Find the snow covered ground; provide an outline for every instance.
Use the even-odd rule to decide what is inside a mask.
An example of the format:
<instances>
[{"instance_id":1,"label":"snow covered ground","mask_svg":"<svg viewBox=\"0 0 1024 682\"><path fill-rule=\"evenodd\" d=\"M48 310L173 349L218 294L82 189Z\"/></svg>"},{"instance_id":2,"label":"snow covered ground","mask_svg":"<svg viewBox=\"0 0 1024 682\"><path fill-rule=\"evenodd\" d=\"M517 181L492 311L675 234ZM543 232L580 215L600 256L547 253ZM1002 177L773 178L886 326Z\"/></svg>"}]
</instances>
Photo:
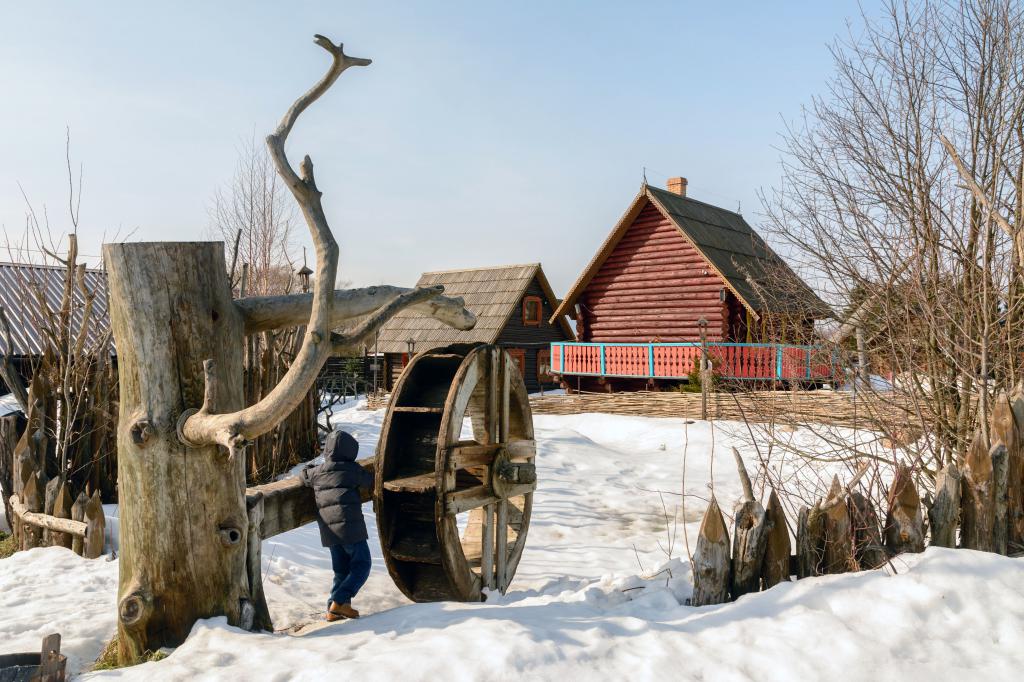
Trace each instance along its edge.
<instances>
[{"instance_id":1,"label":"snow covered ground","mask_svg":"<svg viewBox=\"0 0 1024 682\"><path fill-rule=\"evenodd\" d=\"M934 550L896 562L897 576L884 571L811 579L784 585L723 606L695 608L684 605L691 588L684 532L692 547L711 481L726 511L740 490L729 447L736 443L748 459L755 457L737 424L710 424L592 414L536 417L539 481L526 551L507 595L492 594L485 604L409 604L392 583L382 562L370 508L366 507L375 564L366 587L355 600L363 619L335 624L304 636L246 634L217 619L198 623L189 639L166 659L128 669L86 675L85 679L176 680L180 679L317 680L343 675L349 679L542 680L683 678L712 680L883 679L921 680L1017 679L1024 662L1024 562L961 550ZM0 562L0 653L34 650L45 632L61 631L71 670L84 670L114 631L117 561L85 561L60 548L37 549ZM276 628L283 629L319 618L330 582L329 560L313 525L267 540L263 549L265 587ZM373 454L383 414L349 407L334 420L358 438L364 455ZM684 448L686 453L686 510L680 509Z\"/></svg>"}]
</instances>

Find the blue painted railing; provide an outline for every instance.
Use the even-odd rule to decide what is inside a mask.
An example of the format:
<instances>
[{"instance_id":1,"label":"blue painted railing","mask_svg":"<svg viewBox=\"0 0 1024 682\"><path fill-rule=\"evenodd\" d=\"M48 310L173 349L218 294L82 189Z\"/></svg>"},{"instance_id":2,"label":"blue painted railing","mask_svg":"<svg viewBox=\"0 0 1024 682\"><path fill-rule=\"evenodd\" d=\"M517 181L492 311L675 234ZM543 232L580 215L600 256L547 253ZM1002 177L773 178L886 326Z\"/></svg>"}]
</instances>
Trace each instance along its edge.
<instances>
[{"instance_id":1,"label":"blue painted railing","mask_svg":"<svg viewBox=\"0 0 1024 682\"><path fill-rule=\"evenodd\" d=\"M700 342L678 343L608 343L556 342L551 344L551 372L558 375L655 379L686 379L698 366L705 348L714 374L719 378L731 380L818 381L832 381L841 371L835 350L824 346L787 344L708 342L704 347Z\"/></svg>"}]
</instances>

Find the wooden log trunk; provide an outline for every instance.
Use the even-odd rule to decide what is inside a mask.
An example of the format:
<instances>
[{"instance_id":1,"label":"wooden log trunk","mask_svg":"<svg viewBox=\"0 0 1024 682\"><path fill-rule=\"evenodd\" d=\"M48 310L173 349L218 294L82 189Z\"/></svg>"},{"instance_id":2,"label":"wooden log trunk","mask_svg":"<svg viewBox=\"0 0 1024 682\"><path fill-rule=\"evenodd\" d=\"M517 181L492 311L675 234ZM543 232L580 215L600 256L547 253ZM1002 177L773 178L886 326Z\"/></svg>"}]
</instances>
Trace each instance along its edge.
<instances>
[{"instance_id":1,"label":"wooden log trunk","mask_svg":"<svg viewBox=\"0 0 1024 682\"><path fill-rule=\"evenodd\" d=\"M99 491L96 489L85 506L85 514L86 530L83 547L83 557L90 559L99 558L103 553L105 541L105 520Z\"/></svg>"},{"instance_id":2,"label":"wooden log trunk","mask_svg":"<svg viewBox=\"0 0 1024 682\"><path fill-rule=\"evenodd\" d=\"M892 556L906 552L916 553L923 552L925 547L924 539L923 518L919 496L909 467L899 466L888 496L889 508L885 524L885 547Z\"/></svg>"},{"instance_id":3,"label":"wooden log trunk","mask_svg":"<svg viewBox=\"0 0 1024 682\"><path fill-rule=\"evenodd\" d=\"M784 511L775 490L771 491L765 513L768 529L765 551L761 569L762 588L766 590L781 582L790 580L790 557L792 546Z\"/></svg>"},{"instance_id":4,"label":"wooden log trunk","mask_svg":"<svg viewBox=\"0 0 1024 682\"><path fill-rule=\"evenodd\" d=\"M853 528L854 548L854 558L860 569L865 570L875 569L884 565L888 559L883 543L878 517L869 499L859 492L850 492L849 501L850 517Z\"/></svg>"},{"instance_id":5,"label":"wooden log trunk","mask_svg":"<svg viewBox=\"0 0 1024 682\"><path fill-rule=\"evenodd\" d=\"M28 512L41 512L43 505L39 474L35 469L32 462L28 462L23 466L22 473L25 478L22 488L23 503ZM28 523L20 523L21 549L26 550L41 546L42 540L42 528Z\"/></svg>"},{"instance_id":6,"label":"wooden log trunk","mask_svg":"<svg viewBox=\"0 0 1024 682\"><path fill-rule=\"evenodd\" d=\"M694 586L691 601L692 606L700 606L725 603L729 597L730 572L729 537L724 519L716 499L712 496L710 503L702 521L692 562L692 569Z\"/></svg>"},{"instance_id":7,"label":"wooden log trunk","mask_svg":"<svg viewBox=\"0 0 1024 682\"><path fill-rule=\"evenodd\" d=\"M957 531L960 515L961 493L961 472L955 463L950 463L939 472L935 484L935 498L928 512L931 536L929 545L952 548L956 548Z\"/></svg>"},{"instance_id":8,"label":"wooden log trunk","mask_svg":"<svg viewBox=\"0 0 1024 682\"><path fill-rule=\"evenodd\" d=\"M993 446L990 453L993 471L993 551L1003 555L1007 555L1009 526L1008 523L1008 498L1007 494L1008 478L1008 452L1006 446L1000 442Z\"/></svg>"},{"instance_id":9,"label":"wooden log trunk","mask_svg":"<svg viewBox=\"0 0 1024 682\"><path fill-rule=\"evenodd\" d=\"M118 461L121 548L118 602L118 653L122 664L134 662L146 651L182 644L196 620L224 615L232 626L251 627L260 608L252 602L246 568L248 521L245 496L245 456L231 458L218 446L188 447L177 437L176 426L184 411L202 406L204 399L203 361L212 359L216 378L212 409L221 413L244 408L242 378L243 322L232 302L222 243L132 243L104 245L113 335L118 351L120 382Z\"/></svg>"}]
</instances>

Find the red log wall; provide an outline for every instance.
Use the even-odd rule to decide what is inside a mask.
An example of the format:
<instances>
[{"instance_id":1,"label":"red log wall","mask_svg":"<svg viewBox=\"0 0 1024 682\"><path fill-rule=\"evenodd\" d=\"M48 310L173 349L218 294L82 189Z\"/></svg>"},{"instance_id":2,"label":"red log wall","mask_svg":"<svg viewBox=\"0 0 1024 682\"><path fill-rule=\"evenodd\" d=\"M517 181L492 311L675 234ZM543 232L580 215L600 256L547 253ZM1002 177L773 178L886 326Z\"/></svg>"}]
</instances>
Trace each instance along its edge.
<instances>
[{"instance_id":1,"label":"red log wall","mask_svg":"<svg viewBox=\"0 0 1024 682\"><path fill-rule=\"evenodd\" d=\"M688 342L701 340L698 320L703 316L708 322L708 341L722 340L726 337L728 320L720 296L724 283L680 232L649 202L641 211L579 298L583 327L582 342Z\"/></svg>"}]
</instances>

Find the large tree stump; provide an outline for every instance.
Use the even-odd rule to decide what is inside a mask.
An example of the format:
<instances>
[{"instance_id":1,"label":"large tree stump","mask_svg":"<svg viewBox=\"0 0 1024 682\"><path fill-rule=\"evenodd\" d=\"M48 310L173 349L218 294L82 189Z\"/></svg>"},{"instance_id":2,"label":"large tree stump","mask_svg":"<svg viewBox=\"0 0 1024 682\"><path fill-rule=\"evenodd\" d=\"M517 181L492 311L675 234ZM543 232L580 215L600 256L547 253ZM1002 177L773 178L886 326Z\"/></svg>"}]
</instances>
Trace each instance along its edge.
<instances>
[{"instance_id":1,"label":"large tree stump","mask_svg":"<svg viewBox=\"0 0 1024 682\"><path fill-rule=\"evenodd\" d=\"M701 524L695 551L692 560L692 572L694 585L691 600L692 606L700 606L724 603L729 599L730 570L729 539L727 528L717 501L713 495Z\"/></svg>"},{"instance_id":2,"label":"large tree stump","mask_svg":"<svg viewBox=\"0 0 1024 682\"><path fill-rule=\"evenodd\" d=\"M733 448L734 455L743 491L743 497L734 512L734 528L732 562L731 595L734 600L743 595L760 590L760 576L767 538L766 511L754 497L752 485L741 456L737 449Z\"/></svg>"},{"instance_id":3,"label":"large tree stump","mask_svg":"<svg viewBox=\"0 0 1024 682\"><path fill-rule=\"evenodd\" d=\"M988 445L979 430L967 452L962 480L961 505L961 547L985 551L994 551L994 490L992 461Z\"/></svg>"},{"instance_id":4,"label":"large tree stump","mask_svg":"<svg viewBox=\"0 0 1024 682\"><path fill-rule=\"evenodd\" d=\"M791 541L784 511L775 490L771 490L765 513L768 529L764 555L761 570L762 587L766 590L781 582L790 580L790 567Z\"/></svg>"},{"instance_id":5,"label":"large tree stump","mask_svg":"<svg viewBox=\"0 0 1024 682\"><path fill-rule=\"evenodd\" d=\"M884 537L886 547L891 556L906 552L916 553L923 552L925 548L923 521L920 498L916 488L910 468L904 465L899 467L888 495L889 508L886 519Z\"/></svg>"},{"instance_id":6,"label":"large tree stump","mask_svg":"<svg viewBox=\"0 0 1024 682\"><path fill-rule=\"evenodd\" d=\"M950 463L939 472L935 484L935 498L928 511L931 532L930 545L934 546L956 548L957 531L960 515L961 493L961 473L955 463Z\"/></svg>"},{"instance_id":7,"label":"large tree stump","mask_svg":"<svg viewBox=\"0 0 1024 682\"><path fill-rule=\"evenodd\" d=\"M222 413L244 408L242 380L243 321L232 302L222 243L124 243L103 246L109 282L111 323L118 353L120 384L118 439L118 472L120 511L120 570L118 600L118 648L121 662L135 661L146 651L182 644L196 620L224 615L233 626L250 626L244 615L254 613L246 571L248 521L244 499L244 457L232 457L216 445L189 448L177 437L177 421L184 411L204 404L204 361L212 358L217 377L213 406Z\"/></svg>"}]
</instances>

